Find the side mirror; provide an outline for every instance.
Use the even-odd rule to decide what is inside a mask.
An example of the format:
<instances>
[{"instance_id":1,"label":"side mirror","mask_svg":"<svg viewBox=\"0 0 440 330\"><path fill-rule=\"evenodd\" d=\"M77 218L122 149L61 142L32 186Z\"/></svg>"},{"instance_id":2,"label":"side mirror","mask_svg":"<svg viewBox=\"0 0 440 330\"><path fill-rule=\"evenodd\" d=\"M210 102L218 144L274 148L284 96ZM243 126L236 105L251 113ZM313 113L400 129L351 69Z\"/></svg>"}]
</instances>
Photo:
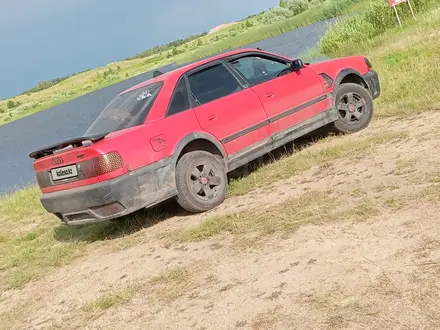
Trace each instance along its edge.
<instances>
[{"instance_id":1,"label":"side mirror","mask_svg":"<svg viewBox=\"0 0 440 330\"><path fill-rule=\"evenodd\" d=\"M300 59L296 59L294 60L293 60L291 64L292 68L294 71L298 71L302 69L304 66L304 64L302 60Z\"/></svg>"},{"instance_id":2,"label":"side mirror","mask_svg":"<svg viewBox=\"0 0 440 330\"><path fill-rule=\"evenodd\" d=\"M163 74L161 71L157 70L153 72L153 78L154 78Z\"/></svg>"}]
</instances>

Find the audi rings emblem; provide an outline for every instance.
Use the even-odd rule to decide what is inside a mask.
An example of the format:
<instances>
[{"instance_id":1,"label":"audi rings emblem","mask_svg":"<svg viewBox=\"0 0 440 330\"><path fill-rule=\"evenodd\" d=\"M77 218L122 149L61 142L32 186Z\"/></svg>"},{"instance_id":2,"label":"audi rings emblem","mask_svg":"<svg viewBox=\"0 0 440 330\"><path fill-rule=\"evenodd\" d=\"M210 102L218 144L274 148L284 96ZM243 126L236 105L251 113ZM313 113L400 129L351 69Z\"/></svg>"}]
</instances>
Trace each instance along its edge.
<instances>
[{"instance_id":1,"label":"audi rings emblem","mask_svg":"<svg viewBox=\"0 0 440 330\"><path fill-rule=\"evenodd\" d=\"M52 161L53 165L59 165L63 163L64 162L63 158L59 157L55 157L57 158L53 158Z\"/></svg>"}]
</instances>

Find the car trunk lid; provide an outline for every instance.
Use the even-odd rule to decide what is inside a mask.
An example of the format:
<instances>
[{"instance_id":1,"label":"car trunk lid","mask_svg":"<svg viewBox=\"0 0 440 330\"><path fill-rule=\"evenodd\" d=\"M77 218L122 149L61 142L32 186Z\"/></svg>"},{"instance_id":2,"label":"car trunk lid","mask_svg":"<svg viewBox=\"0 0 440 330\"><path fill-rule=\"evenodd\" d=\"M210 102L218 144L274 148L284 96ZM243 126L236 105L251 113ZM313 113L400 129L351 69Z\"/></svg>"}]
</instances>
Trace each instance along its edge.
<instances>
[{"instance_id":1,"label":"car trunk lid","mask_svg":"<svg viewBox=\"0 0 440 330\"><path fill-rule=\"evenodd\" d=\"M101 134L84 137L80 137L71 139L51 145L41 149L34 151L29 154L29 157L36 160L46 156L52 155L58 153L75 148L83 147L85 142L91 144L98 142L104 139L109 133L104 133L106 134Z\"/></svg>"}]
</instances>

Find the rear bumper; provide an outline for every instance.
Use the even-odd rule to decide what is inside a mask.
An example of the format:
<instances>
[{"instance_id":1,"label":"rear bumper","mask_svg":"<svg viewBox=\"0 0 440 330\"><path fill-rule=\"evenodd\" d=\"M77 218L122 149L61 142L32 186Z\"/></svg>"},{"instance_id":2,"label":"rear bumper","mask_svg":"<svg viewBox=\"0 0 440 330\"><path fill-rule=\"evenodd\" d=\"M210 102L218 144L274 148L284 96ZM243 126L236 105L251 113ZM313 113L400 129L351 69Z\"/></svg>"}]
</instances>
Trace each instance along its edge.
<instances>
[{"instance_id":1,"label":"rear bumper","mask_svg":"<svg viewBox=\"0 0 440 330\"><path fill-rule=\"evenodd\" d=\"M46 210L51 213L56 214L64 223L73 225L97 222L109 220L123 216L134 212L143 208L152 206L176 195L174 168L169 158L164 160L131 172L122 176L96 184L45 194L41 198L41 202Z\"/></svg>"},{"instance_id":2,"label":"rear bumper","mask_svg":"<svg viewBox=\"0 0 440 330\"><path fill-rule=\"evenodd\" d=\"M381 91L380 88L380 83L377 72L373 70L362 76L365 82L367 83L368 87L373 99L375 99L380 96Z\"/></svg>"}]
</instances>

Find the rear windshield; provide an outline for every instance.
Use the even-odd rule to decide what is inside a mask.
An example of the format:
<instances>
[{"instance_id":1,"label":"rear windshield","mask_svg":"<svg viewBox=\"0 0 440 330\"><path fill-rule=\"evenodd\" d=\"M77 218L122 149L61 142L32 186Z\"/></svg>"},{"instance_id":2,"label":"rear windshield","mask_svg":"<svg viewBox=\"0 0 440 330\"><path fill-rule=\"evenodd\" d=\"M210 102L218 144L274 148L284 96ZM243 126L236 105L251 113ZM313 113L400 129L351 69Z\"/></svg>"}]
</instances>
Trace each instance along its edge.
<instances>
[{"instance_id":1,"label":"rear windshield","mask_svg":"<svg viewBox=\"0 0 440 330\"><path fill-rule=\"evenodd\" d=\"M160 91L163 84L161 81L157 83L151 84L117 96L109 103L92 124L85 133L86 136L97 134L101 134L108 133L124 129L141 124L145 121L145 119L153 105Z\"/></svg>"}]
</instances>

